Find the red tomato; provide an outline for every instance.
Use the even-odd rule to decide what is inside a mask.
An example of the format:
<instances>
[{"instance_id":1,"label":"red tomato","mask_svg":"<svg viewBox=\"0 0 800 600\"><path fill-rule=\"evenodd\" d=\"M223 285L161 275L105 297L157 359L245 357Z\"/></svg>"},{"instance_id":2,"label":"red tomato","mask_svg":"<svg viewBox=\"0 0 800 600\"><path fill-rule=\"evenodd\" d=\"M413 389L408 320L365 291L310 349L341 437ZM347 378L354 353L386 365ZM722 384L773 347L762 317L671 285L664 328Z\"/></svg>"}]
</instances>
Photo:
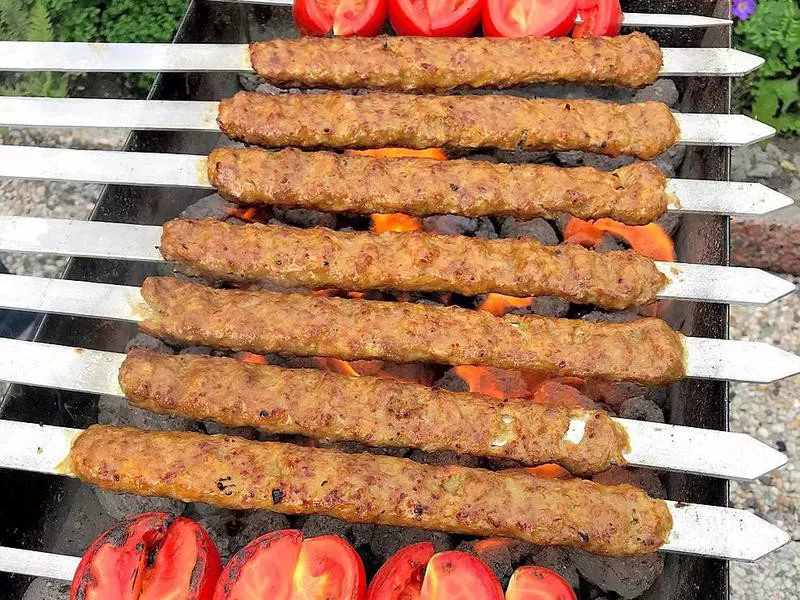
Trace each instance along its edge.
<instances>
[{"instance_id":1,"label":"red tomato","mask_svg":"<svg viewBox=\"0 0 800 600\"><path fill-rule=\"evenodd\" d=\"M295 530L283 530L266 534L250 543L232 557L220 576L214 595L214 600L363 600L365 593L365 572L360 557L346 541L336 536L323 536L304 540L302 532Z\"/></svg>"},{"instance_id":2,"label":"red tomato","mask_svg":"<svg viewBox=\"0 0 800 600\"><path fill-rule=\"evenodd\" d=\"M184 518L175 519L171 514L153 512L138 515L125 520L105 532L92 543L80 562L73 578L70 596L72 600L210 600L222 568L219 552L208 534L199 524Z\"/></svg>"},{"instance_id":3,"label":"red tomato","mask_svg":"<svg viewBox=\"0 0 800 600\"><path fill-rule=\"evenodd\" d=\"M503 600L503 590L498 580L492 571L480 560L472 555L457 551L449 551L436 554L429 561L426 570L421 591L420 600Z\"/></svg>"},{"instance_id":4,"label":"red tomato","mask_svg":"<svg viewBox=\"0 0 800 600\"><path fill-rule=\"evenodd\" d=\"M397 552L381 567L372 580L368 589L366 600L419 600L426 566L429 560L434 554L434 545L430 542L423 542L406 547Z\"/></svg>"},{"instance_id":5,"label":"red tomato","mask_svg":"<svg viewBox=\"0 0 800 600\"><path fill-rule=\"evenodd\" d=\"M534 36L538 37L549 36L554 37L565 36L572 30L577 14L577 0L486 0L483 17L483 27L484 35L492 37L511 37Z\"/></svg>"},{"instance_id":6,"label":"red tomato","mask_svg":"<svg viewBox=\"0 0 800 600\"><path fill-rule=\"evenodd\" d=\"M579 14L582 19L580 23L576 24L572 34L576 38L582 37L613 36L619 35L622 26L623 14L619 0L580 0Z\"/></svg>"},{"instance_id":7,"label":"red tomato","mask_svg":"<svg viewBox=\"0 0 800 600\"><path fill-rule=\"evenodd\" d=\"M506 600L577 600L576 595L568 582L558 574L546 568L534 566L524 566L517 569L511 577L505 596Z\"/></svg>"},{"instance_id":8,"label":"red tomato","mask_svg":"<svg viewBox=\"0 0 800 600\"><path fill-rule=\"evenodd\" d=\"M481 21L482 9L482 0L389 0L389 18L392 25L398 35L448 37L459 37L468 36L476 30Z\"/></svg>"},{"instance_id":9,"label":"red tomato","mask_svg":"<svg viewBox=\"0 0 800 600\"><path fill-rule=\"evenodd\" d=\"M336 36L375 36L380 32L387 18L387 0L295 0L293 7L294 20L297 27L304 35L324 36L332 33Z\"/></svg>"}]
</instances>

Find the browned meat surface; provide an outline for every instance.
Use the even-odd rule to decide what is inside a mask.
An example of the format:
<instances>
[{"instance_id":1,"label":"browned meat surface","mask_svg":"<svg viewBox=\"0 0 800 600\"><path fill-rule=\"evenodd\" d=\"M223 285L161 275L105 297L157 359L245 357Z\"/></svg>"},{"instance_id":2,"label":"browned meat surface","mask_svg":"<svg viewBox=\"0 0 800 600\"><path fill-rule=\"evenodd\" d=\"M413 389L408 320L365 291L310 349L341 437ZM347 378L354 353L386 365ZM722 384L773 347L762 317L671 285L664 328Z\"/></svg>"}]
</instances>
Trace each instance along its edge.
<instances>
[{"instance_id":1,"label":"browned meat surface","mask_svg":"<svg viewBox=\"0 0 800 600\"><path fill-rule=\"evenodd\" d=\"M448 450L471 455L512 459L528 465L557 462L577 474L597 473L626 462L622 455L628 446L626 432L604 412L533 404L528 400L501 400L475 394L453 392L421 385L371 377L352 377L311 369L288 369L272 366L247 364L236 359L188 355L174 356L146 350L135 350L129 353L120 371L119 383L132 405L155 412L177 415L201 421L212 420L231 427L251 426L272 433L304 435L315 439L354 440L376 447L414 447L429 451ZM576 444L563 439L573 418L588 423L582 440Z\"/></svg>"},{"instance_id":2,"label":"browned meat surface","mask_svg":"<svg viewBox=\"0 0 800 600\"><path fill-rule=\"evenodd\" d=\"M563 480L537 478L522 472L494 472L457 466L430 466L399 458L366 454L351 454L272 442L255 442L236 437L179 432L146 432L128 428L93 425L75 440L71 453L71 469L78 478L101 488L147 496L162 496L189 502L196 501L231 509L263 509L290 514L323 514L349 521L398 525L484 536L510 537L541 545L566 545L609 556L639 555L655 551L665 542L673 523L667 505L630 485L605 486L581 479Z\"/></svg>"},{"instance_id":3,"label":"browned meat surface","mask_svg":"<svg viewBox=\"0 0 800 600\"><path fill-rule=\"evenodd\" d=\"M208 158L208 178L224 198L240 204L271 204L288 207L299 207L331 212L348 212L361 214L402 212L415 215L456 214L468 216L507 215L523 219L538 217L556 219L563 211L584 219L610 218L632 225L642 225L655 220L667 211L666 178L653 163L637 162L608 173L590 167L564 168L535 164L500 164L464 159L448 161L405 158L377 158L365 156L346 156L330 152L303 152L292 148L273 152L257 148L216 148Z\"/></svg>"},{"instance_id":4,"label":"browned meat surface","mask_svg":"<svg viewBox=\"0 0 800 600\"><path fill-rule=\"evenodd\" d=\"M352 290L390 289L410 291L448 291L470 296L491 292L517 296L556 296L575 303L595 305L610 309L622 309L652 303L667 280L652 260L633 251L595 252L574 244L545 246L532 239L485 239L417 232L387 232L381 234L333 231L325 228L302 229L280 225L234 225L210 219L195 220L177 219L164 224L160 250L165 259L176 262L181 272L213 279L272 283L283 287L332 288Z\"/></svg>"},{"instance_id":5,"label":"browned meat surface","mask_svg":"<svg viewBox=\"0 0 800 600\"><path fill-rule=\"evenodd\" d=\"M653 159L676 143L679 136L677 123L666 103L646 102L623 105L594 100L531 99L502 95L426 96L385 93L354 95L342 93L268 95L241 91L233 97L220 102L218 124L224 133L235 140L268 147L291 146L306 148L453 147L540 150L581 150L613 156L629 155L644 159Z\"/></svg>"},{"instance_id":6,"label":"browned meat surface","mask_svg":"<svg viewBox=\"0 0 800 600\"><path fill-rule=\"evenodd\" d=\"M142 294L150 309L140 327L149 334L191 345L205 345L265 354L272 353L306 356L328 356L344 359L383 359L396 362L435 362L447 364L475 364L533 371L552 376L574 376L660 384L681 379L684 373L682 336L661 320L650 318L622 324L594 323L578 320L512 315L496 317L484 311L400 302L387 302L210 288L174 278L150 277L142 285Z\"/></svg>"},{"instance_id":7,"label":"browned meat surface","mask_svg":"<svg viewBox=\"0 0 800 600\"><path fill-rule=\"evenodd\" d=\"M333 89L364 88L397 91L443 92L456 88L505 88L540 83L573 83L638 87L655 81L662 66L662 53L656 42L640 32L625 36L586 38L435 38L413 37L341 38L304 37L297 39L278 39L253 43L251 47L251 61L256 72L273 84L286 87L305 87Z\"/></svg>"}]
</instances>

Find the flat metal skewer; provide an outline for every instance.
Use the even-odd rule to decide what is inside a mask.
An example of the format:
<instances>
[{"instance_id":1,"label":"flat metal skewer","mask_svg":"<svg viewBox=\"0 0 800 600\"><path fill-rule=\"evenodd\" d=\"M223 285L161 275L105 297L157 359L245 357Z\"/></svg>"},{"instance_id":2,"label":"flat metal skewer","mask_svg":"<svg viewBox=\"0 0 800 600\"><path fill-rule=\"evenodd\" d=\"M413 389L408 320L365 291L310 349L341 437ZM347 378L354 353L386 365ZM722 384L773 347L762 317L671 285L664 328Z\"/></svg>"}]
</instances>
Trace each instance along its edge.
<instances>
[{"instance_id":1,"label":"flat metal skewer","mask_svg":"<svg viewBox=\"0 0 800 600\"><path fill-rule=\"evenodd\" d=\"M91 72L230 72L239 73L254 72L247 45L239 44L84 43L80 42L20 42L0 41L0 71L26 72L31 71ZM660 75L666 77L697 76L743 76L759 68L765 62L761 57L738 50L729 48L663 48L663 64Z\"/></svg>"},{"instance_id":2,"label":"flat metal skewer","mask_svg":"<svg viewBox=\"0 0 800 600\"><path fill-rule=\"evenodd\" d=\"M207 156L196 155L47 148L27 146L0 145L0 177L49 180L72 181L149 186L168 186L213 189L207 175ZM738 216L762 215L794 204L792 198L758 183L753 183L684 179L668 179L665 192L675 198L668 208L669 212L693 214L722 214Z\"/></svg>"},{"instance_id":3,"label":"flat metal skewer","mask_svg":"<svg viewBox=\"0 0 800 600\"><path fill-rule=\"evenodd\" d=\"M219 132L217 120L219 102L209 101L121 100L115 99L51 98L7 97L0 97L0 126L29 127L78 127L147 130ZM759 142L774 136L776 129L743 115L674 113L681 132L679 143L690 145L740 146Z\"/></svg>"},{"instance_id":4,"label":"flat metal skewer","mask_svg":"<svg viewBox=\"0 0 800 600\"><path fill-rule=\"evenodd\" d=\"M786 464L788 458L776 450L745 434L615 418L616 422L625 428L630 442L630 450L623 454L629 465L731 479L753 480ZM0 354L6 358L0 363L0 381L18 384L80 392L125 397L118 381L119 371L125 358L125 354L10 339L0 338Z\"/></svg>"},{"instance_id":5,"label":"flat metal skewer","mask_svg":"<svg viewBox=\"0 0 800 600\"><path fill-rule=\"evenodd\" d=\"M0 217L0 251L39 253L92 258L128 260L152 262L165 262L159 251L162 227L154 226L28 217ZM689 300L721 303L761 305L769 303L794 291L795 287L792 282L758 269L751 268L664 262L656 261L656 267L670 280L658 295L659 299Z\"/></svg>"},{"instance_id":6,"label":"flat metal skewer","mask_svg":"<svg viewBox=\"0 0 800 600\"><path fill-rule=\"evenodd\" d=\"M668 540L661 550L734 560L752 561L782 546L790 540L789 534L747 511L722 507L666 501L673 519L673 527ZM49 474L74 476L69 470L68 462L71 445L82 430L4 420L0 420L0 438L5 442L0 448L0 467Z\"/></svg>"},{"instance_id":7,"label":"flat metal skewer","mask_svg":"<svg viewBox=\"0 0 800 600\"><path fill-rule=\"evenodd\" d=\"M149 310L137 287L100 283L0 274L0 308L96 318L137 323L144 320ZM761 383L768 383L800 373L800 357L766 343L691 337L683 337L687 377Z\"/></svg>"}]
</instances>

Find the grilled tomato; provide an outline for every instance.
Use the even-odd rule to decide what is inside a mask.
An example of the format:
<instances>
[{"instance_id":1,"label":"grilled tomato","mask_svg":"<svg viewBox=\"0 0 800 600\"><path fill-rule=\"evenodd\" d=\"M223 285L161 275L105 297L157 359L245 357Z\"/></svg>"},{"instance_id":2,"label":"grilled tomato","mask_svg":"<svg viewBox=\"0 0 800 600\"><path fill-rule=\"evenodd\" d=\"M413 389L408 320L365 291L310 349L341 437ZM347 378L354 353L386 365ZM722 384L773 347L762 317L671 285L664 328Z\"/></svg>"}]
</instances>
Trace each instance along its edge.
<instances>
[{"instance_id":1,"label":"grilled tomato","mask_svg":"<svg viewBox=\"0 0 800 600\"><path fill-rule=\"evenodd\" d=\"M503 600L504 596L500 583L492 571L478 558L460 551L447 551L434 555L428 562L420 594L420 600Z\"/></svg>"},{"instance_id":2,"label":"grilled tomato","mask_svg":"<svg viewBox=\"0 0 800 600\"><path fill-rule=\"evenodd\" d=\"M294 20L298 29L305 35L323 36L331 33L336 36L375 36L380 32L387 18L387 0L295 0L293 7Z\"/></svg>"},{"instance_id":3,"label":"grilled tomato","mask_svg":"<svg viewBox=\"0 0 800 600\"><path fill-rule=\"evenodd\" d=\"M565 36L572 30L578 11L578 0L486 0L483 15L483 27L484 35L492 37L518 37L529 36L542 37L547 36L554 37Z\"/></svg>"},{"instance_id":4,"label":"grilled tomato","mask_svg":"<svg viewBox=\"0 0 800 600\"><path fill-rule=\"evenodd\" d=\"M619 0L579 0L578 13L582 21L574 26L572 37L617 36L620 32L623 19L623 14Z\"/></svg>"},{"instance_id":5,"label":"grilled tomato","mask_svg":"<svg viewBox=\"0 0 800 600\"><path fill-rule=\"evenodd\" d=\"M389 19L398 35L446 37L457 37L468 36L476 30L481 21L484 0L389 0Z\"/></svg>"},{"instance_id":6,"label":"grilled tomato","mask_svg":"<svg viewBox=\"0 0 800 600\"><path fill-rule=\"evenodd\" d=\"M284 530L269 533L251 542L230 559L219 579L214 595L214 600L363 600L365 593L365 570L360 557L346 541L336 536L326 536L304 539L301 531L294 530Z\"/></svg>"},{"instance_id":7,"label":"grilled tomato","mask_svg":"<svg viewBox=\"0 0 800 600\"><path fill-rule=\"evenodd\" d=\"M505 600L577 600L576 595L568 582L558 574L546 568L535 566L522 566L515 571L510 579L506 593Z\"/></svg>"},{"instance_id":8,"label":"grilled tomato","mask_svg":"<svg viewBox=\"0 0 800 600\"><path fill-rule=\"evenodd\" d=\"M177 518L165 513L151 512L128 518L105 532L92 543L78 565L72 582L70 598L76 600L211 600L215 585L222 569L219 552L206 531L198 524L186 518Z\"/></svg>"},{"instance_id":9,"label":"grilled tomato","mask_svg":"<svg viewBox=\"0 0 800 600\"><path fill-rule=\"evenodd\" d=\"M372 580L367 591L367 600L420 600L420 595L427 563L435 553L432 542L424 542L405 547L393 555L378 571Z\"/></svg>"}]
</instances>

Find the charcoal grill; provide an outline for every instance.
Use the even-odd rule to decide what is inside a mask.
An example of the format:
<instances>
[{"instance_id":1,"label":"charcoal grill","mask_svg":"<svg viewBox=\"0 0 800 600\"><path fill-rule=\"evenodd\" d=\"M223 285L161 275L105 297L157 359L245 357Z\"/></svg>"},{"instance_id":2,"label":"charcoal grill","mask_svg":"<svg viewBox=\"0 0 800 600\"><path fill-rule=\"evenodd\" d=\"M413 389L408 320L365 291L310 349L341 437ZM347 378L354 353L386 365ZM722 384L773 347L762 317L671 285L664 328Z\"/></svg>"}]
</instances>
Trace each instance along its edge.
<instances>
[{"instance_id":1,"label":"charcoal grill","mask_svg":"<svg viewBox=\"0 0 800 600\"><path fill-rule=\"evenodd\" d=\"M0 545L78 555L107 523L88 516L84 524L66 521L71 509L86 499L86 487L68 479L4 470L0 474L5 490L14 490L0 504ZM240 43L248 40L292 35L291 16L288 8L211 2L191 2L175 41L181 43ZM91 218L96 221L159 225L208 193L197 189L106 185ZM86 394L14 385L0 403L0 418L82 428L96 421L96 398ZM668 555L664 574L645 596L652 599L727 598L727 565L724 560ZM49 314L36 331L36 341L120 352L136 331L132 324ZM727 429L727 384L717 381L690 380L671 387L670 423L721 430ZM686 215L676 241L677 254L683 262L725 265L728 261L728 217ZM159 76L149 98L168 100L214 100L231 95L240 88L234 73L166 73ZM80 258L69 261L65 279L137 285L148 275L164 273L164 266L143 263ZM127 151L204 154L225 139L218 133L149 131L130 134L125 146ZM690 335L717 338L727 337L728 315L725 305L682 302L670 312L670 324ZM730 83L729 79L697 77L679 81L684 90L682 112L729 112ZM726 506L728 489L724 480L672 473L665 477L668 496L671 500ZM729 151L721 147L690 147L680 177L717 180L728 179ZM729 28L707 29L660 29L648 32L664 46L729 47ZM694 3L677 0L670 3L626 2L627 11L691 13L727 15L727 1ZM0 572L0 586L10 598L20 598L29 578Z\"/></svg>"}]
</instances>

